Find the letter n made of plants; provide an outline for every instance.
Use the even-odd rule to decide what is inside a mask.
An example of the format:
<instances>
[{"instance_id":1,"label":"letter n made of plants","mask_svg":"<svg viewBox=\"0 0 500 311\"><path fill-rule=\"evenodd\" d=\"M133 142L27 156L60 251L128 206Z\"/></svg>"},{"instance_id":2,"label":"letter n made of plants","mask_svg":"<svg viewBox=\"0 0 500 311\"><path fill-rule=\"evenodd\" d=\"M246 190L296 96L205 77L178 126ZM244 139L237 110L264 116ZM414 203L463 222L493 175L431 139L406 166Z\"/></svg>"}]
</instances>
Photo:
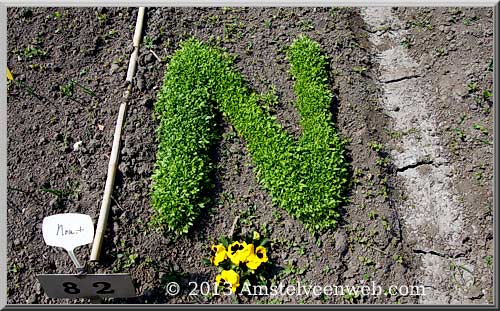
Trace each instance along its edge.
<instances>
[{"instance_id":1,"label":"letter n made of plants","mask_svg":"<svg viewBox=\"0 0 500 311\"><path fill-rule=\"evenodd\" d=\"M214 187L210 177L214 164L208 153L220 137L216 130L216 115L219 111L245 141L247 149L255 165L255 173L263 188L270 193L274 204L284 209L302 223L312 233L335 227L339 216L339 205L344 202L347 183L348 165L344 156L344 143L332 124L330 108L332 96L328 86L327 58L321 53L319 44L306 37L301 36L287 49L287 57L291 65L291 74L295 81L294 89L297 97L294 104L300 115L301 137L297 140L281 128L280 124L259 104L260 96L247 87L242 76L233 67L233 58L228 54L194 39L184 41L171 58L155 106L155 111L160 123L157 130L158 150L152 181L152 205L156 212L154 222L165 225L168 230L179 234L187 233L209 201L207 194Z\"/></svg>"}]
</instances>

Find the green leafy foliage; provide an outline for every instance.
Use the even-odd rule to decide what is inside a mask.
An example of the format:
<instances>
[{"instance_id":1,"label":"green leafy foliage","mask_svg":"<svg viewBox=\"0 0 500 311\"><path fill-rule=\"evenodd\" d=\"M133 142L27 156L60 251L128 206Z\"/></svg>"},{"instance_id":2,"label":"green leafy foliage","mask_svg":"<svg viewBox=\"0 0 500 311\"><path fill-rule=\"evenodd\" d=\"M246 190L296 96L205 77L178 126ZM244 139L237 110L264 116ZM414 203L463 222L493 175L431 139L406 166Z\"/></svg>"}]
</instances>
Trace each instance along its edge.
<instances>
[{"instance_id":1,"label":"green leafy foliage","mask_svg":"<svg viewBox=\"0 0 500 311\"><path fill-rule=\"evenodd\" d=\"M233 69L233 57L226 53L206 45L195 39L185 41L171 59L154 109L161 121L157 133L159 144L155 169L153 176L152 204L157 213L155 219L159 223L166 224L169 230L179 233L186 233L208 201L203 194L210 186L209 174L213 166L207 153L218 138L215 128L215 108L219 109L243 139L255 165L256 176L265 189L270 192L274 203L288 211L292 216L300 220L311 233L335 227L339 216L338 207L344 200L344 193L347 186L347 164L344 157L344 142L336 132L331 121L330 105L332 96L328 88L327 58L321 53L319 44L306 37L299 37L286 52L291 65L291 73L295 81L294 89L297 96L295 104L301 116L302 137L297 141L288 133L282 129L280 125L260 103L261 97L245 85L243 77Z\"/></svg>"}]
</instances>

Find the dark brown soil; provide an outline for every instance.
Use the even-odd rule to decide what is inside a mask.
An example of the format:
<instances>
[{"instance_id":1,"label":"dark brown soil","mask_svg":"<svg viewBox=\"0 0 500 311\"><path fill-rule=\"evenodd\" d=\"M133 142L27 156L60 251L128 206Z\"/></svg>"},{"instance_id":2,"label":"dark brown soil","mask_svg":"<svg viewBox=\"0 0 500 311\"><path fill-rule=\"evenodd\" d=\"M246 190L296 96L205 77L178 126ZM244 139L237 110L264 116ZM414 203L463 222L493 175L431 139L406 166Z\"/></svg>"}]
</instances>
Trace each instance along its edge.
<instances>
[{"instance_id":1,"label":"dark brown soil","mask_svg":"<svg viewBox=\"0 0 500 311\"><path fill-rule=\"evenodd\" d=\"M419 262L405 241L397 210L399 182L393 169L376 164L381 155L370 147L370 142L389 142L389 121L379 105L380 89L377 83L377 70L359 8L148 8L137 73L124 128L119 170L113 194L112 210L100 264L88 263L89 270L98 273L130 272L136 284L138 298L108 299L108 303L231 303L230 299L222 297L190 296L191 282L214 281L217 270L203 264L202 259L208 257L211 244L228 233L235 217L240 216L237 230L246 233L255 229L271 239L272 280L274 284L349 285L376 284L386 288L392 285L418 285ZM352 185L339 228L314 238L284 211L272 206L270 198L255 179L245 145L229 124L223 123L223 137L217 148L218 162L216 176L215 204L206 213L188 236L175 240L148 225L153 210L149 202L150 180L156 153L155 130L158 124L153 115L152 107L169 59L181 41L193 35L239 56L235 64L253 89L262 93L276 89L280 103L273 110L284 128L294 134L300 133L297 114L290 103L294 100L293 82L287 72L289 67L283 51L299 34L305 34L318 41L330 59L331 87L335 97L332 107L337 128L343 137L350 140L348 148ZM35 277L39 273L74 273L74 265L63 250L44 245L41 230L42 218L56 213L77 212L90 215L97 220L104 187L115 122L125 88L124 84L137 8L8 8L8 65L18 82L8 86L8 303L84 303L88 300L51 299L46 296ZM401 19L409 21L423 14L429 15L435 27L432 32L416 32L410 52L414 57L432 57L429 80L456 64L453 53L467 53L465 60L478 60L458 87L464 99L460 107L440 106L438 119L459 121L462 114L468 115L462 125L468 139L455 146L456 134L451 127L440 132L451 151L449 162L455 162L469 208L470 223L479 229L467 240L479 262L493 253L492 236L492 182L493 170L492 147L473 139L478 136L492 142L493 112L474 106L474 100L464 88L469 81L476 81L480 90L492 89L492 73L486 70L492 56L492 16L481 11L481 27L476 20L468 27L458 23L445 27L462 27L471 32L468 38L454 37L455 43L442 41L445 35L437 35L439 22L453 15L434 10L407 9L398 11ZM240 303L417 303L418 297L391 295L357 297L330 296L237 297ZM482 288L492 288L492 268L485 263L476 272ZM178 296L167 296L164 286L172 281L180 282L182 291ZM75 85L73 95L60 91L72 79L95 94ZM432 56L438 46L448 48L453 43L456 49L439 58ZM76 250L83 263L89 257L90 245ZM28 47L35 47L45 52L46 56L33 56ZM487 129L487 135L471 127L478 121ZM484 49L475 50L478 35ZM80 140L83 144L76 152L72 146ZM467 9L465 16L472 17L476 11ZM55 194L45 189L65 190ZM482 202L476 210L472 208L476 202Z\"/></svg>"}]
</instances>

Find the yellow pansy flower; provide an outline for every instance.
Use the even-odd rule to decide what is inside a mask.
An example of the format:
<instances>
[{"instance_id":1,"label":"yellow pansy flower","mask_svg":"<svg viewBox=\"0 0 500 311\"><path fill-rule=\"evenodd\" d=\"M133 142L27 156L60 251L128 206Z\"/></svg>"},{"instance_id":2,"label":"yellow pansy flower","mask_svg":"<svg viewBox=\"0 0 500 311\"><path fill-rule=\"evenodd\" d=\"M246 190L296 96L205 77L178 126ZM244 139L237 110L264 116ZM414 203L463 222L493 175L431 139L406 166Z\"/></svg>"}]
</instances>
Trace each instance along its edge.
<instances>
[{"instance_id":1,"label":"yellow pansy flower","mask_svg":"<svg viewBox=\"0 0 500 311\"><path fill-rule=\"evenodd\" d=\"M267 252L266 248L262 246L259 246L255 249L255 253L250 256L249 255L248 261L246 264L248 268L254 270L258 268L263 262L268 262Z\"/></svg>"},{"instance_id":2,"label":"yellow pansy flower","mask_svg":"<svg viewBox=\"0 0 500 311\"><path fill-rule=\"evenodd\" d=\"M226 250L224 246L220 244L217 245L212 245L211 250L211 254L210 259L211 263L217 266L228 257L227 256Z\"/></svg>"},{"instance_id":3,"label":"yellow pansy flower","mask_svg":"<svg viewBox=\"0 0 500 311\"><path fill-rule=\"evenodd\" d=\"M248 258L248 257L252 255L254 251L254 245L252 244L248 244L245 242L237 242L237 241L229 245L227 253L228 258L230 259L233 264L238 265L241 263L243 263L247 262Z\"/></svg>"},{"instance_id":4,"label":"yellow pansy flower","mask_svg":"<svg viewBox=\"0 0 500 311\"><path fill-rule=\"evenodd\" d=\"M218 286L220 285L226 287L226 286L230 286L233 294L240 285L240 276L233 270L223 270L220 274L216 276L216 282Z\"/></svg>"}]
</instances>

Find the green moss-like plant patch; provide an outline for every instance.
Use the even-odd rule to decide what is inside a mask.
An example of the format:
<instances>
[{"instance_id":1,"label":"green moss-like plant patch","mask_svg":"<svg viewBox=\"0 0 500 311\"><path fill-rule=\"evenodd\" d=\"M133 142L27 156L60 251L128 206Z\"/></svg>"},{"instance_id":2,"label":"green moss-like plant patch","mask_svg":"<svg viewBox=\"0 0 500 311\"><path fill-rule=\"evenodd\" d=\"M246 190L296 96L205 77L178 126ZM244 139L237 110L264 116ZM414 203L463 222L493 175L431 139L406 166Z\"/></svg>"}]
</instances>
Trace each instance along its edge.
<instances>
[{"instance_id":1,"label":"green moss-like plant patch","mask_svg":"<svg viewBox=\"0 0 500 311\"><path fill-rule=\"evenodd\" d=\"M259 103L261 97L246 86L243 78L233 67L233 60L230 55L194 39L183 42L170 61L155 106L155 110L161 121L157 130L158 148L152 187L152 205L156 212L155 222L166 225L171 232L186 233L199 216L201 210L208 202L204 193L211 188L212 183L209 177L213 164L207 154L219 138L215 130L215 114L218 109L243 139L255 165L255 172L259 181L271 195L273 203L283 208L300 221L312 233L335 227L339 216L338 207L343 203L347 182L347 164L344 157L344 144L331 122L330 108L332 96L328 88L327 59L321 52L319 44L306 37L299 37L288 50L286 55L291 64L291 73L295 81L294 89L297 96L295 106L301 117L302 136L296 142Z\"/></svg>"}]
</instances>

